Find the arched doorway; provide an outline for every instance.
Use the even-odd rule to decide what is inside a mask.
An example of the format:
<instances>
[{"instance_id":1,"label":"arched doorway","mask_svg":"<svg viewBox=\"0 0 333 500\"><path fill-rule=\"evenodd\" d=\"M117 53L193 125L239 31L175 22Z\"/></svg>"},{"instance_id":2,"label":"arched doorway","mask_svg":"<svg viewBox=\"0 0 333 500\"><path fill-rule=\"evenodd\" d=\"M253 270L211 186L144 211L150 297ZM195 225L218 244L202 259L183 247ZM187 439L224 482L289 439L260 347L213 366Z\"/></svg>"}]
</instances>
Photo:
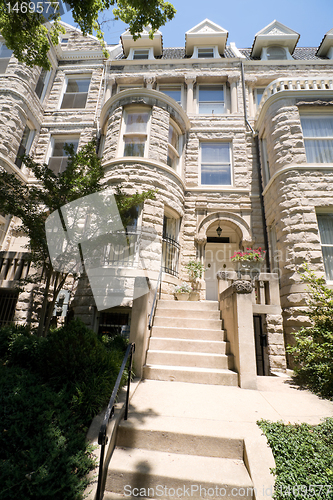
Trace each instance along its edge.
<instances>
[{"instance_id":1,"label":"arched doorway","mask_svg":"<svg viewBox=\"0 0 333 500\"><path fill-rule=\"evenodd\" d=\"M218 271L222 271L233 270L234 265L231 259L235 251L239 249L241 239L236 229L218 220L213 223L206 231L207 241L204 254L205 264L206 300L218 300L218 281L216 275Z\"/></svg>"}]
</instances>

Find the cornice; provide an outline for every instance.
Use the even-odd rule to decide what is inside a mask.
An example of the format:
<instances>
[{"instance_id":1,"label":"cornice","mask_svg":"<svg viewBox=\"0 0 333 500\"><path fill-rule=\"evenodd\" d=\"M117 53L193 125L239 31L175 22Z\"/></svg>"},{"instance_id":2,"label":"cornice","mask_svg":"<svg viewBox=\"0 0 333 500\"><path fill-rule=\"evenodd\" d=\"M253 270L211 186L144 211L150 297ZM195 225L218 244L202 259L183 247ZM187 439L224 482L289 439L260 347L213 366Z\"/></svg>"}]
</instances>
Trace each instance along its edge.
<instances>
[{"instance_id":1,"label":"cornice","mask_svg":"<svg viewBox=\"0 0 333 500\"><path fill-rule=\"evenodd\" d=\"M119 101L124 100L131 97L143 97L150 98L153 100L158 100L171 107L179 114L185 125L187 132L191 126L190 121L187 115L182 107L171 98L165 94L156 90L152 90L144 88L137 88L135 89L130 89L122 91L109 98L103 105L101 110L100 117L100 122L101 128L103 127L109 110L115 104Z\"/></svg>"},{"instance_id":2,"label":"cornice","mask_svg":"<svg viewBox=\"0 0 333 500\"><path fill-rule=\"evenodd\" d=\"M274 173L265 187L262 194L264 196L267 194L270 188L277 178L286 173L293 170L305 170L316 171L320 170L327 171L329 170L333 172L333 164L329 163L323 164L291 164L284 167Z\"/></svg>"},{"instance_id":3,"label":"cornice","mask_svg":"<svg viewBox=\"0 0 333 500\"><path fill-rule=\"evenodd\" d=\"M116 159L107 161L106 163L102 163L103 168L111 167L120 163L124 164L129 163L139 163L150 166L159 168L174 176L176 180L180 183L185 192L185 184L183 180L179 174L174 170L168 166L162 163L148 158L140 157L121 157Z\"/></svg>"}]
</instances>

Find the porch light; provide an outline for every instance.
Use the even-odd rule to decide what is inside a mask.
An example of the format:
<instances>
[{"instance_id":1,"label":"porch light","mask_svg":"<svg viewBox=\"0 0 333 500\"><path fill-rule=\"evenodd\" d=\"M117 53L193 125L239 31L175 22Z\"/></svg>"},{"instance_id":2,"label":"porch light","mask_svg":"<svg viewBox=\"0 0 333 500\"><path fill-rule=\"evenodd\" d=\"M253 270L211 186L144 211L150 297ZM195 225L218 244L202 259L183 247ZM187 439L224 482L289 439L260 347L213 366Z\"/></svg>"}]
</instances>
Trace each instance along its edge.
<instances>
[{"instance_id":1,"label":"porch light","mask_svg":"<svg viewBox=\"0 0 333 500\"><path fill-rule=\"evenodd\" d=\"M216 230L218 237L220 237L222 232L222 228L220 226L219 224Z\"/></svg>"}]
</instances>

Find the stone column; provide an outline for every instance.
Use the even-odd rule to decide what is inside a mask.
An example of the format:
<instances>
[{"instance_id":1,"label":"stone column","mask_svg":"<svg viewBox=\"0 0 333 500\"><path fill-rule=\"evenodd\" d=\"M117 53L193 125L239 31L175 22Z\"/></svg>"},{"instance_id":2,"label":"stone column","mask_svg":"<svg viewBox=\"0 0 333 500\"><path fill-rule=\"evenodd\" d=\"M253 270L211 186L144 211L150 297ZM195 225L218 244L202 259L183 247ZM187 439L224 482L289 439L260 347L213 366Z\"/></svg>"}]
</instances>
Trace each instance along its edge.
<instances>
[{"instance_id":1,"label":"stone column","mask_svg":"<svg viewBox=\"0 0 333 500\"><path fill-rule=\"evenodd\" d=\"M220 307L222 314L224 325L230 345L231 351L234 356L234 362L235 368L238 373L239 383L240 387L246 389L257 389L257 379L255 346L252 305L252 291L253 289L251 281L241 280L235 280L220 296Z\"/></svg>"},{"instance_id":2,"label":"stone column","mask_svg":"<svg viewBox=\"0 0 333 500\"><path fill-rule=\"evenodd\" d=\"M237 113L238 111L237 89L237 84L239 80L239 78L238 74L233 76L233 74L228 77L228 82L230 83L231 103L231 113Z\"/></svg>"},{"instance_id":3,"label":"stone column","mask_svg":"<svg viewBox=\"0 0 333 500\"><path fill-rule=\"evenodd\" d=\"M105 95L105 99L104 102L106 102L111 96L112 98L112 90L113 86L116 82L115 78L113 77L109 78L108 77L106 91Z\"/></svg>"},{"instance_id":4,"label":"stone column","mask_svg":"<svg viewBox=\"0 0 333 500\"><path fill-rule=\"evenodd\" d=\"M249 109L249 115L250 117L254 117L256 112L255 99L253 90L255 85L257 81L257 77L248 77L245 82L248 88Z\"/></svg>"},{"instance_id":5,"label":"stone column","mask_svg":"<svg viewBox=\"0 0 333 500\"><path fill-rule=\"evenodd\" d=\"M196 76L194 75L188 75L185 77L185 81L187 86L187 114L193 113L194 111L194 99L193 88L194 84L196 81Z\"/></svg>"}]
</instances>

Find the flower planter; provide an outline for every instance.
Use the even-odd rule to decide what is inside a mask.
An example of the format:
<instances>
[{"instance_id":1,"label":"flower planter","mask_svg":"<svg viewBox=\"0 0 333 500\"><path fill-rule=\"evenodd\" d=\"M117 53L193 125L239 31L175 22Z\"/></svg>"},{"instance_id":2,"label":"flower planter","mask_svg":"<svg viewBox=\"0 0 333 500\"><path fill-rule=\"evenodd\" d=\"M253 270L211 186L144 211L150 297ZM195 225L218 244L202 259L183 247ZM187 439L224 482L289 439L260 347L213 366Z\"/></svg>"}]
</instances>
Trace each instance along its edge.
<instances>
[{"instance_id":1,"label":"flower planter","mask_svg":"<svg viewBox=\"0 0 333 500\"><path fill-rule=\"evenodd\" d=\"M189 300L190 294L191 293L175 293L174 295L176 300L185 301Z\"/></svg>"},{"instance_id":2,"label":"flower planter","mask_svg":"<svg viewBox=\"0 0 333 500\"><path fill-rule=\"evenodd\" d=\"M249 277L252 279L256 278L260 274L262 265L262 261L257 261L253 260L253 261L248 260L246 261L237 261L236 270L239 278L242 278Z\"/></svg>"},{"instance_id":3,"label":"flower planter","mask_svg":"<svg viewBox=\"0 0 333 500\"><path fill-rule=\"evenodd\" d=\"M194 291L190 293L189 300L192 301L199 301L200 297L200 293L198 291Z\"/></svg>"}]
</instances>

